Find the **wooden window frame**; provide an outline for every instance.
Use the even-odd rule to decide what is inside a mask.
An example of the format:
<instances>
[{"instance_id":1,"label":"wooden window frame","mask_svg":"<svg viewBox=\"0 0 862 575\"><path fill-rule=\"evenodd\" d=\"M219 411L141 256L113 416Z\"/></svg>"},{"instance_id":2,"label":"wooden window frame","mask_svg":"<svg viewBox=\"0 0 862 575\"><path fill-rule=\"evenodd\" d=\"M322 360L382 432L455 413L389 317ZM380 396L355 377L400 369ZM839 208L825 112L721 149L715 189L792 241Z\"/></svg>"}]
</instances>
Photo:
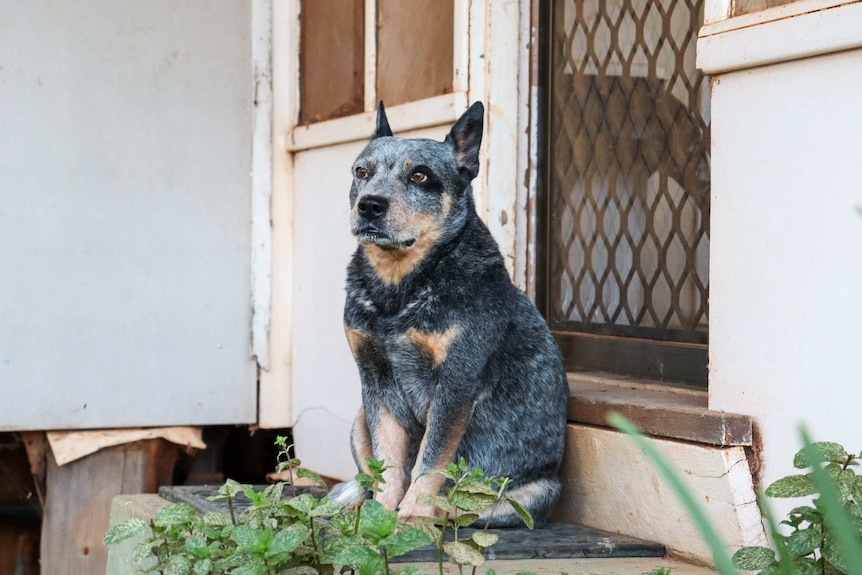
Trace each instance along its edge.
<instances>
[{"instance_id":1,"label":"wooden window frame","mask_svg":"<svg viewBox=\"0 0 862 575\"><path fill-rule=\"evenodd\" d=\"M377 0L365 0L364 90L364 109L362 113L300 126L297 120L293 128L286 134L285 151L296 152L366 139L374 131L377 100ZM453 64L452 92L386 108L390 123L400 132L432 127L454 122L468 106L470 0L449 0L454 3ZM294 0L298 5L300 0Z\"/></svg>"}]
</instances>

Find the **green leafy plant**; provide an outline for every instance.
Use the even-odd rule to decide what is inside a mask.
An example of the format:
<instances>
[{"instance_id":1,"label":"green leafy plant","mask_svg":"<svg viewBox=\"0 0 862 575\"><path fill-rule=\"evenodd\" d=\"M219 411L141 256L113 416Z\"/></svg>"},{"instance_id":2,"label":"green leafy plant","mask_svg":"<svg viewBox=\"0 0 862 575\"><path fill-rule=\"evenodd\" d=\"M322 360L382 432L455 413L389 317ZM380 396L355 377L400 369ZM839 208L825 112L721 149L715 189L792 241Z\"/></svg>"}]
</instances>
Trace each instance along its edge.
<instances>
[{"instance_id":1,"label":"green leafy plant","mask_svg":"<svg viewBox=\"0 0 862 575\"><path fill-rule=\"evenodd\" d=\"M534 523L532 516L519 502L506 494L512 482L509 478L486 477L482 469L470 467L462 457L457 463L451 463L444 469L431 472L441 474L449 483L445 496L420 495L417 502L421 505L433 507L439 510L442 516L425 518L431 523L439 527L435 534L437 541L439 574L443 575L443 560L444 552L459 569L459 573L463 573L464 566L471 566L473 575L478 567L485 563L485 549L497 543L498 535L488 532L488 527L492 517L490 513L481 530L473 532L469 538L459 539L459 528L473 525L480 517L478 512L486 510L505 502L510 505L529 529L533 529ZM451 529L454 540L446 542L446 532Z\"/></svg>"},{"instance_id":2,"label":"green leafy plant","mask_svg":"<svg viewBox=\"0 0 862 575\"><path fill-rule=\"evenodd\" d=\"M808 473L790 475L776 480L765 491L766 496L776 498L814 497L808 505L797 506L790 511L787 518L780 522L791 530L789 534L782 533L777 529L771 530L775 550L764 547L745 547L734 553L733 562L739 568L766 574L775 572L782 563L795 572L805 574L852 573L851 565L862 565L862 556L853 557L854 547L858 547L862 531L862 476L857 475L853 467L858 467L862 454L849 454L842 445L832 442L813 443L796 453L793 464L796 469L812 469Z\"/></svg>"},{"instance_id":3,"label":"green leafy plant","mask_svg":"<svg viewBox=\"0 0 862 575\"><path fill-rule=\"evenodd\" d=\"M390 566L392 560L420 547L437 542L440 553L440 572L444 549L461 570L467 564L476 566L484 561L483 550L496 542L496 535L481 530L466 541L457 540L458 528L473 522L478 516L475 512L509 499L505 492L511 482L504 478L485 478L481 470L470 469L463 460L448 467L442 474L453 479L453 487L435 501L449 510L444 519L433 518L442 526L402 523L395 512L388 511L377 501L359 495L356 505L345 508L325 496L319 497L307 492L298 493L294 481L303 477L323 489L326 485L319 476L301 467L301 461L293 456L285 438L279 437L275 443L280 447L276 471L288 471L288 481L275 483L261 491L229 479L210 500L227 502L228 513L207 513L199 516L187 503L174 503L163 508L149 521L134 517L111 528L105 536L105 543L111 545L136 537L142 540L134 548L132 560L139 568L136 574L187 575L326 575L349 572L361 575L411 575L419 573L413 565L394 571ZM366 461L369 473L358 473L356 479L364 492L377 493L384 482L385 463L371 458ZM236 502L241 495L248 499L250 507L238 514ZM510 501L531 528L533 519L517 503ZM444 543L443 536L447 527L455 529L456 541ZM291 496L283 497L287 488Z\"/></svg>"}]
</instances>

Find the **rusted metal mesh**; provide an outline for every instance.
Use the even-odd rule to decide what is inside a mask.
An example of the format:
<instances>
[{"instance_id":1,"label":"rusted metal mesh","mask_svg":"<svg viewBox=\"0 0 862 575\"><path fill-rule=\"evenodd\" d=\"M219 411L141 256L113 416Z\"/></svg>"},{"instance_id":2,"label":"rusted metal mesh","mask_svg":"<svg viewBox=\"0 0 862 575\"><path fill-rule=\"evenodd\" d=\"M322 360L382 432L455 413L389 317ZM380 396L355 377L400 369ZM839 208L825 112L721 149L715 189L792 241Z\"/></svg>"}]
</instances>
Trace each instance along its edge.
<instances>
[{"instance_id":1,"label":"rusted metal mesh","mask_svg":"<svg viewBox=\"0 0 862 575\"><path fill-rule=\"evenodd\" d=\"M709 94L707 82L695 66L696 35L703 19L703 0L559 0L554 2L551 51L551 104L549 130L549 251L548 282L551 325L559 330L700 343L707 342L710 162L709 153Z\"/></svg>"}]
</instances>

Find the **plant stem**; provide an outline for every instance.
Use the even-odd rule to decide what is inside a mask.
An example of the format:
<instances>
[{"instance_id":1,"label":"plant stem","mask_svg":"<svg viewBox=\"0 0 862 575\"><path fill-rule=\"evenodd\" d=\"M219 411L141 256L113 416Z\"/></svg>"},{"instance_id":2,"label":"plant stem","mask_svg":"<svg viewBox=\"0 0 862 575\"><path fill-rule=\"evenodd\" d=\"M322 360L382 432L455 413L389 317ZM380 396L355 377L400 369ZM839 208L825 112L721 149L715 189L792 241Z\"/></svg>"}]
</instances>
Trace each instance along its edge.
<instances>
[{"instance_id":1,"label":"plant stem","mask_svg":"<svg viewBox=\"0 0 862 575\"><path fill-rule=\"evenodd\" d=\"M230 515L232 522L234 526L237 526L237 521L235 515L232 501L233 497L229 495L228 499L228 503Z\"/></svg>"},{"instance_id":2,"label":"plant stem","mask_svg":"<svg viewBox=\"0 0 862 575\"><path fill-rule=\"evenodd\" d=\"M365 498L363 497L360 501L357 508L354 527L354 531L353 535L357 535L359 530L360 522L361 511L364 503Z\"/></svg>"},{"instance_id":3,"label":"plant stem","mask_svg":"<svg viewBox=\"0 0 862 575\"><path fill-rule=\"evenodd\" d=\"M384 575L389 575L390 571L389 570L389 561L387 552L385 548L382 548L383 555L384 561Z\"/></svg>"},{"instance_id":4,"label":"plant stem","mask_svg":"<svg viewBox=\"0 0 862 575\"><path fill-rule=\"evenodd\" d=\"M313 517L309 517L309 522L311 538L312 546L314 550L315 562L315 569L320 573L320 554L317 543L314 530L314 524Z\"/></svg>"},{"instance_id":5,"label":"plant stem","mask_svg":"<svg viewBox=\"0 0 862 575\"><path fill-rule=\"evenodd\" d=\"M446 511L444 515L444 521L441 529L441 533L440 538L438 544L438 559L439 575L444 575L443 570L443 546L445 538L445 534L446 528L448 524L450 512Z\"/></svg>"}]
</instances>

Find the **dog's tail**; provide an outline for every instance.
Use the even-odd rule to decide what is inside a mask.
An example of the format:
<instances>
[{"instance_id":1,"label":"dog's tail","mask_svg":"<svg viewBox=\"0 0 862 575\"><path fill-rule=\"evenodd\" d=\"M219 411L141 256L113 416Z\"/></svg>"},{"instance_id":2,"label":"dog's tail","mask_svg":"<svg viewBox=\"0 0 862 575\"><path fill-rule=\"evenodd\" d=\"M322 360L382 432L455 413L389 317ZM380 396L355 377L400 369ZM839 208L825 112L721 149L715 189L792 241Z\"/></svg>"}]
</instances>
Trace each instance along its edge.
<instances>
[{"instance_id":1,"label":"dog's tail","mask_svg":"<svg viewBox=\"0 0 862 575\"><path fill-rule=\"evenodd\" d=\"M330 489L328 496L331 502L337 503L344 507L357 503L367 496L367 490L363 487L355 480L349 480L337 484Z\"/></svg>"}]
</instances>

